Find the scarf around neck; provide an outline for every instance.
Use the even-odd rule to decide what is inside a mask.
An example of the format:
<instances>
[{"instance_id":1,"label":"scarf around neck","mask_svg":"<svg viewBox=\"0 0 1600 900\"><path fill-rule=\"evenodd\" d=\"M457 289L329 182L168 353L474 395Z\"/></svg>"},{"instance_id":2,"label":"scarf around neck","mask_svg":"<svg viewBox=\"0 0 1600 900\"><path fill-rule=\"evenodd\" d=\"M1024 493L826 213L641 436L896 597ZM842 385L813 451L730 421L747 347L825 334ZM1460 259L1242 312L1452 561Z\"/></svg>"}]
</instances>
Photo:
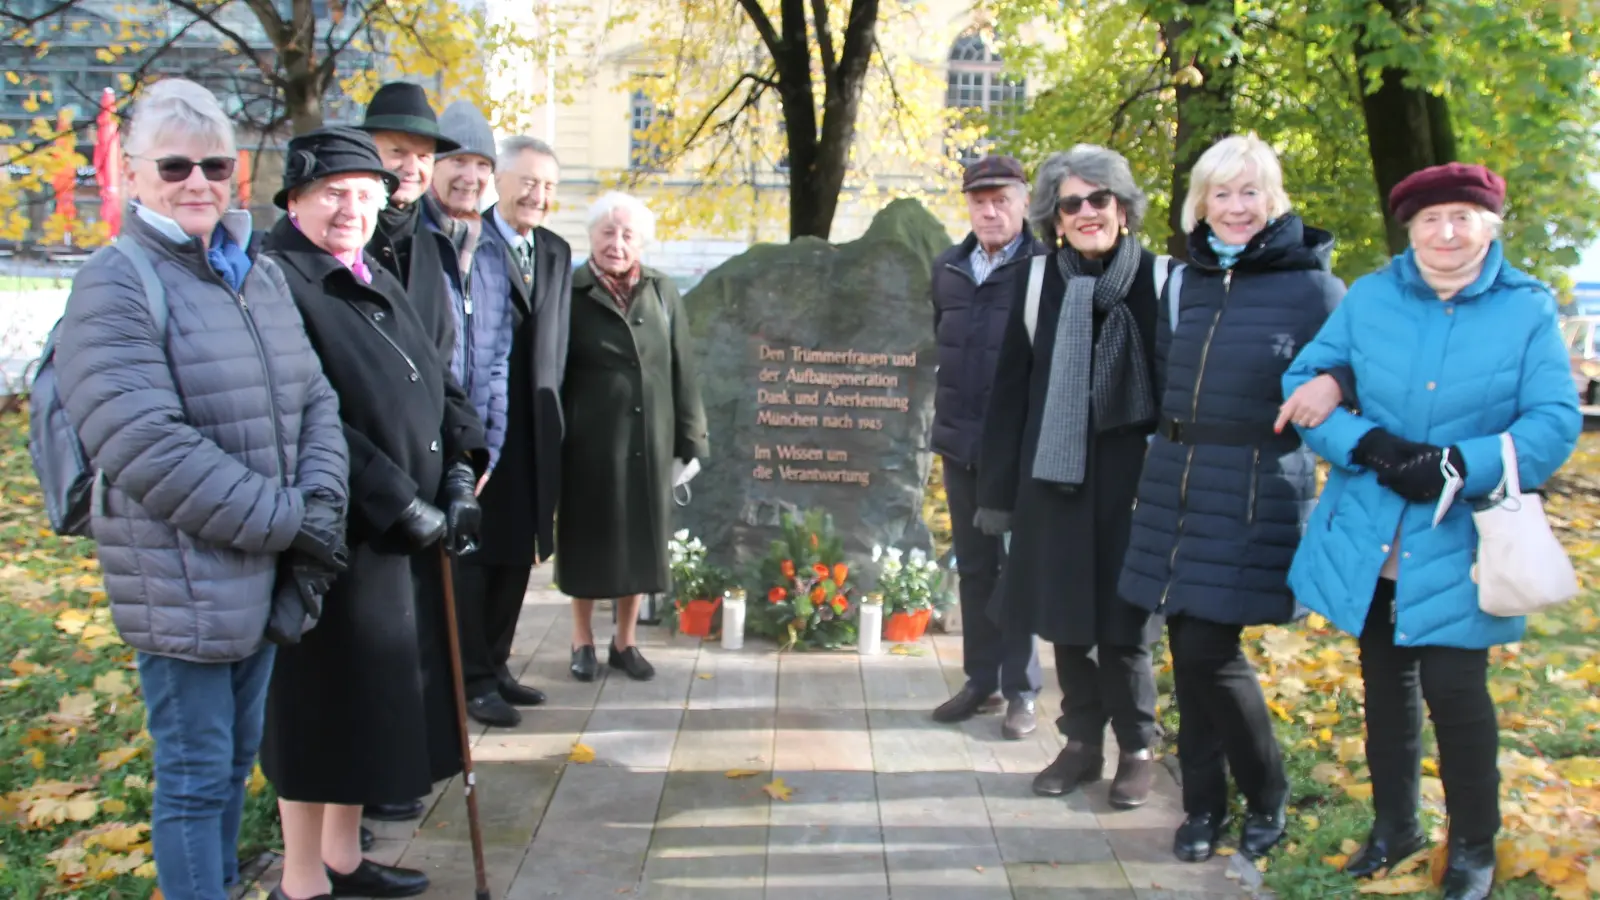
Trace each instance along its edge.
<instances>
[{"instance_id":1,"label":"scarf around neck","mask_svg":"<svg viewBox=\"0 0 1600 900\"><path fill-rule=\"evenodd\" d=\"M637 262L623 275L612 275L601 270L591 258L588 264L596 279L612 298L619 310L625 314L629 309L633 293L642 277L641 264Z\"/></svg>"},{"instance_id":2,"label":"scarf around neck","mask_svg":"<svg viewBox=\"0 0 1600 900\"><path fill-rule=\"evenodd\" d=\"M1084 258L1068 244L1056 252L1056 263L1067 284L1054 337L1054 349L1032 474L1035 479L1070 486L1082 485L1086 472L1091 420L1096 433L1152 420L1155 414L1153 391L1142 336L1125 300L1140 266L1141 248L1135 239L1124 235L1106 262L1102 274L1092 275ZM1094 336L1094 317L1097 312L1104 316L1098 337Z\"/></svg>"},{"instance_id":3,"label":"scarf around neck","mask_svg":"<svg viewBox=\"0 0 1600 900\"><path fill-rule=\"evenodd\" d=\"M1413 250L1412 254L1419 273L1426 284L1433 289L1440 300L1449 300L1462 290L1474 283L1481 274L1492 242L1485 242L1477 257L1469 263L1454 271L1448 272L1427 267L1420 256Z\"/></svg>"},{"instance_id":4,"label":"scarf around neck","mask_svg":"<svg viewBox=\"0 0 1600 900\"><path fill-rule=\"evenodd\" d=\"M420 204L415 202L399 206L392 202L378 213L380 232L392 240L408 235L414 230Z\"/></svg>"}]
</instances>

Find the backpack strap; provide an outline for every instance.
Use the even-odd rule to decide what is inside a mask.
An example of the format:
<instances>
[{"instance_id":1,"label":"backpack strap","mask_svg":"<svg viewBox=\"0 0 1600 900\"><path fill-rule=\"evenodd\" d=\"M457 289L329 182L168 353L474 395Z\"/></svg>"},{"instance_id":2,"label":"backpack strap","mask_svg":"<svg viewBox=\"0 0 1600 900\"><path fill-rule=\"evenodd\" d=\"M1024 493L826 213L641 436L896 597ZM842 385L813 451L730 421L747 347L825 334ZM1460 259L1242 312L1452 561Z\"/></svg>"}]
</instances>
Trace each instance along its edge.
<instances>
[{"instance_id":1,"label":"backpack strap","mask_svg":"<svg viewBox=\"0 0 1600 900\"><path fill-rule=\"evenodd\" d=\"M1031 343L1034 339L1037 323L1045 267L1050 257L1045 255L1031 257L1030 269L1024 308L1024 324Z\"/></svg>"},{"instance_id":2,"label":"backpack strap","mask_svg":"<svg viewBox=\"0 0 1600 900\"><path fill-rule=\"evenodd\" d=\"M1168 255L1159 255L1156 259L1153 268L1154 287L1158 299L1162 297L1162 293L1173 265L1173 258Z\"/></svg>"},{"instance_id":3,"label":"backpack strap","mask_svg":"<svg viewBox=\"0 0 1600 900\"><path fill-rule=\"evenodd\" d=\"M141 282L147 305L159 340L165 345L168 314L168 304L164 286L157 276L148 254L130 238L121 237L110 246L125 256L134 267Z\"/></svg>"},{"instance_id":4,"label":"backpack strap","mask_svg":"<svg viewBox=\"0 0 1600 900\"><path fill-rule=\"evenodd\" d=\"M1171 333L1175 335L1179 320L1182 278L1185 265L1177 262L1172 268L1167 284L1169 293L1167 299L1169 320Z\"/></svg>"}]
</instances>

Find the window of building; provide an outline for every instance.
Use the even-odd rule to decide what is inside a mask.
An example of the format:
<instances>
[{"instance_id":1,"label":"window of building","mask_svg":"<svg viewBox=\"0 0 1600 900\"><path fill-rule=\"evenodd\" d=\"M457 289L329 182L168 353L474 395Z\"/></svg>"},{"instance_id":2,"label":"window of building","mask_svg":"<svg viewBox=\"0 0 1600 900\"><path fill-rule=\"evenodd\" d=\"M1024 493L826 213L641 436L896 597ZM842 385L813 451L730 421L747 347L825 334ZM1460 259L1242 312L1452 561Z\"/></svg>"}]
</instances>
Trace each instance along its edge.
<instances>
[{"instance_id":1,"label":"window of building","mask_svg":"<svg viewBox=\"0 0 1600 900\"><path fill-rule=\"evenodd\" d=\"M636 90L632 94L630 108L630 146L629 159L631 168L654 171L662 168L666 159L666 149L662 140L662 132L666 123L671 121L672 115L670 108L658 103L643 90Z\"/></svg>"},{"instance_id":2,"label":"window of building","mask_svg":"<svg viewBox=\"0 0 1600 900\"><path fill-rule=\"evenodd\" d=\"M1026 81L1005 74L1003 59L979 33L967 33L956 39L950 51L947 81L946 106L963 111L969 115L987 117L990 135L1010 133L1012 122L1024 105L1026 97ZM985 140L971 147L952 148L963 163L970 162L987 152L989 141Z\"/></svg>"}]
</instances>

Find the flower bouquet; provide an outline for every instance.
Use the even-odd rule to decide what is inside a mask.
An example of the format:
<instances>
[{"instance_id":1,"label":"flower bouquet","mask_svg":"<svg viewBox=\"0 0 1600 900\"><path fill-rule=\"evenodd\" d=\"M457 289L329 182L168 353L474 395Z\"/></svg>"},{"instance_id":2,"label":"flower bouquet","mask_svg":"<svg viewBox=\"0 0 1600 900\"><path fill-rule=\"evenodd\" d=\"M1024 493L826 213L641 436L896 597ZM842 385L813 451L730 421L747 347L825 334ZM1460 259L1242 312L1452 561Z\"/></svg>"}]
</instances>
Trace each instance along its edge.
<instances>
[{"instance_id":1,"label":"flower bouquet","mask_svg":"<svg viewBox=\"0 0 1600 900\"><path fill-rule=\"evenodd\" d=\"M855 643L857 603L851 598L855 588L849 584L849 566L843 561L842 540L835 534L831 516L819 511L808 511L800 520L785 512L782 522L783 539L775 540L757 572L762 591L751 597L752 606L748 613L751 630L779 641L783 650L796 647L834 649Z\"/></svg>"},{"instance_id":2,"label":"flower bouquet","mask_svg":"<svg viewBox=\"0 0 1600 900\"><path fill-rule=\"evenodd\" d=\"M937 562L928 558L921 549L913 549L908 555L897 548L874 547L873 562L882 562L875 594L881 595L886 617L884 639L893 642L912 642L922 638L934 607L948 602L947 575Z\"/></svg>"},{"instance_id":3,"label":"flower bouquet","mask_svg":"<svg viewBox=\"0 0 1600 900\"><path fill-rule=\"evenodd\" d=\"M726 571L707 562L707 549L700 539L691 537L687 530L679 530L668 543L675 609L671 618L671 627L676 632L704 638L714 633L720 624L720 609L723 592L731 586L731 579Z\"/></svg>"}]
</instances>

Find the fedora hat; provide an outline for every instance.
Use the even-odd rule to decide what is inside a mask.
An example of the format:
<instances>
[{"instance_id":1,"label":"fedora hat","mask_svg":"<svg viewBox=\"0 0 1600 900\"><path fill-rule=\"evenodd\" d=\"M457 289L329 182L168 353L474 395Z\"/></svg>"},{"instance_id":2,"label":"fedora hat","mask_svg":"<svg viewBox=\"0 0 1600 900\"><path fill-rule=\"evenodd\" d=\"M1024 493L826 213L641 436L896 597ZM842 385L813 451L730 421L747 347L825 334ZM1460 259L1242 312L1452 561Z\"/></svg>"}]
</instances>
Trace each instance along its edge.
<instances>
[{"instance_id":1,"label":"fedora hat","mask_svg":"<svg viewBox=\"0 0 1600 900\"><path fill-rule=\"evenodd\" d=\"M435 112L429 103L424 89L419 85L400 81L385 83L376 91L368 105L360 129L369 133L383 131L399 132L435 140L437 152L448 152L458 148L458 143L445 136L440 130Z\"/></svg>"},{"instance_id":2,"label":"fedora hat","mask_svg":"<svg viewBox=\"0 0 1600 900\"><path fill-rule=\"evenodd\" d=\"M322 179L340 174L365 174L380 178L391 193L398 187L399 179L384 167L372 137L364 131L346 126L329 126L291 138L285 159L283 188L274 196L274 205L286 210L290 192Z\"/></svg>"}]
</instances>

